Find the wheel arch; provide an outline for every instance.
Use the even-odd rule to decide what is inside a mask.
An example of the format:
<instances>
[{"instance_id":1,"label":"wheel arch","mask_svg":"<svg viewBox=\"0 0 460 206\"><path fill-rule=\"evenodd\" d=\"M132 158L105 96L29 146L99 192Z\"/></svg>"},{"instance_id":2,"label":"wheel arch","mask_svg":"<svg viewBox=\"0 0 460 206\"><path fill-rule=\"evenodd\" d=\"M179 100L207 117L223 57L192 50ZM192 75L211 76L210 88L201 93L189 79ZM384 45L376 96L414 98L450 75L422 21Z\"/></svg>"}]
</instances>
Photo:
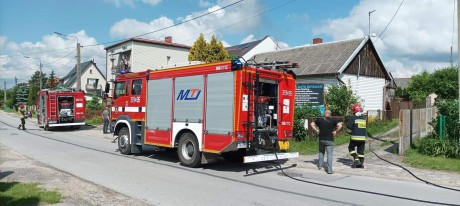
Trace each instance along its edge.
<instances>
[{"instance_id":1,"label":"wheel arch","mask_svg":"<svg viewBox=\"0 0 460 206\"><path fill-rule=\"evenodd\" d=\"M188 132L189 133L193 134L196 139L198 140L196 134L190 129L185 128L185 129L180 130L174 138L174 148L177 148L181 137L183 134ZM202 149L199 146L200 150Z\"/></svg>"}]
</instances>

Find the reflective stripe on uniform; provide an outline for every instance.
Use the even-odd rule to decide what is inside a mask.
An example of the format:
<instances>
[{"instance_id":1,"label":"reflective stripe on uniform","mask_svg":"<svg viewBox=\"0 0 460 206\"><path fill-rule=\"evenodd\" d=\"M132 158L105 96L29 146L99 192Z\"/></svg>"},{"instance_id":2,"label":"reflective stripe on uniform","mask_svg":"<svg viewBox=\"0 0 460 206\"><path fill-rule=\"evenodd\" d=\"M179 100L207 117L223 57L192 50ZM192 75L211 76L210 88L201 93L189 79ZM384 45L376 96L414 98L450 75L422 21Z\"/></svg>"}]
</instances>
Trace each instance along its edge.
<instances>
[{"instance_id":1,"label":"reflective stripe on uniform","mask_svg":"<svg viewBox=\"0 0 460 206\"><path fill-rule=\"evenodd\" d=\"M357 152L355 151L351 151L350 154L355 154Z\"/></svg>"},{"instance_id":2,"label":"reflective stripe on uniform","mask_svg":"<svg viewBox=\"0 0 460 206\"><path fill-rule=\"evenodd\" d=\"M358 155L358 157L364 157L364 155Z\"/></svg>"},{"instance_id":3,"label":"reflective stripe on uniform","mask_svg":"<svg viewBox=\"0 0 460 206\"><path fill-rule=\"evenodd\" d=\"M351 140L355 140L364 141L365 140L365 136L351 136Z\"/></svg>"}]
</instances>

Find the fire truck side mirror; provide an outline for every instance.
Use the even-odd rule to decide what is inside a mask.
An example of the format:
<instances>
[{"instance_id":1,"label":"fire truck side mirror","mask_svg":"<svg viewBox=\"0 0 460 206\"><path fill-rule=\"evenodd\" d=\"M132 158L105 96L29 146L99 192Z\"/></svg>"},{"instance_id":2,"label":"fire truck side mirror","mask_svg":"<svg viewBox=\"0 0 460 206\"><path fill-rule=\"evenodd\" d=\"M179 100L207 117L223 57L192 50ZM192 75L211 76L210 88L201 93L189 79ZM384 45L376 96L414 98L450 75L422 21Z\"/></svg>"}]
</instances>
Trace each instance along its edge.
<instances>
[{"instance_id":1,"label":"fire truck side mirror","mask_svg":"<svg viewBox=\"0 0 460 206\"><path fill-rule=\"evenodd\" d=\"M106 83L105 88L105 93L108 94L110 89L110 84L108 83Z\"/></svg>"},{"instance_id":2,"label":"fire truck side mirror","mask_svg":"<svg viewBox=\"0 0 460 206\"><path fill-rule=\"evenodd\" d=\"M231 70L233 71L237 70L241 70L243 65L241 61L237 58L235 60L234 58L231 62Z\"/></svg>"}]
</instances>

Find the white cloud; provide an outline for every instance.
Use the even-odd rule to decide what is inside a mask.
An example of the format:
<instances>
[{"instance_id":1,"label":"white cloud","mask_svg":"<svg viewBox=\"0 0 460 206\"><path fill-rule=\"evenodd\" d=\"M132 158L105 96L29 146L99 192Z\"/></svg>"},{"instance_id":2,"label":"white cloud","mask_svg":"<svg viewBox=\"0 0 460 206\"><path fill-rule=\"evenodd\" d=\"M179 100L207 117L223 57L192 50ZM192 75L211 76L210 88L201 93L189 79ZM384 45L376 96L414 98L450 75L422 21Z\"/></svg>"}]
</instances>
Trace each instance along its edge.
<instances>
[{"instance_id":1,"label":"white cloud","mask_svg":"<svg viewBox=\"0 0 460 206\"><path fill-rule=\"evenodd\" d=\"M162 1L160 0L143 0L141 1L147 4L154 6L160 3Z\"/></svg>"},{"instance_id":2,"label":"white cloud","mask_svg":"<svg viewBox=\"0 0 460 206\"><path fill-rule=\"evenodd\" d=\"M125 5L127 5L133 8L134 6L134 0L105 0L105 1L113 4L117 7L119 8Z\"/></svg>"},{"instance_id":3,"label":"white cloud","mask_svg":"<svg viewBox=\"0 0 460 206\"><path fill-rule=\"evenodd\" d=\"M126 5L132 7L130 8L134 8L137 1L154 6L160 3L163 0L140 0L142 1L136 0L105 0L105 1L113 4L118 8L122 7Z\"/></svg>"},{"instance_id":4,"label":"white cloud","mask_svg":"<svg viewBox=\"0 0 460 206\"><path fill-rule=\"evenodd\" d=\"M277 44L280 49L284 49L289 48L289 46L286 42L280 41L275 42L277 43Z\"/></svg>"},{"instance_id":5,"label":"white cloud","mask_svg":"<svg viewBox=\"0 0 460 206\"><path fill-rule=\"evenodd\" d=\"M212 5L209 1L204 0L200 0L199 2L199 6L202 7L208 7Z\"/></svg>"},{"instance_id":6,"label":"white cloud","mask_svg":"<svg viewBox=\"0 0 460 206\"><path fill-rule=\"evenodd\" d=\"M53 69L57 75L61 77L67 74L76 64L76 39L68 36L61 36L54 34L49 34L42 37L42 39L38 42L17 42L7 41L6 37L0 37L0 43L4 38L5 42L1 53L5 56L0 57L0 71L4 72L5 70L8 79L14 79L15 75L21 81L27 81L34 72L38 70L40 61L41 60L43 67L43 73L49 74ZM102 45L97 46L81 47L81 62L83 62L94 59L101 72L105 73L105 52ZM77 36L81 45L90 45L97 44L95 38L88 36L84 30L78 31L80 32L68 34L68 35ZM25 59L24 55L30 57ZM45 52L55 50L57 50L52 52Z\"/></svg>"},{"instance_id":7,"label":"white cloud","mask_svg":"<svg viewBox=\"0 0 460 206\"><path fill-rule=\"evenodd\" d=\"M253 34L251 34L249 35L243 39L240 43L241 44L247 43L250 42L257 40L255 39Z\"/></svg>"},{"instance_id":8,"label":"white cloud","mask_svg":"<svg viewBox=\"0 0 460 206\"><path fill-rule=\"evenodd\" d=\"M375 44L377 50L381 56L388 70L398 70L394 76L407 75L423 71L425 69L430 72L440 67L449 65L450 48L452 39L452 20L454 1L420 0L414 1L404 2L397 15L385 32ZM399 5L400 0L383 1L373 0L362 1L356 6L352 10L348 16L344 18L327 20L323 25L315 29L315 33L324 33L331 36L335 40L339 40L363 37L368 34L368 12L375 9L376 10L371 16L371 33L375 33L380 34L388 23ZM454 36L454 45L457 45L457 37ZM455 46L454 52L458 52Z\"/></svg>"},{"instance_id":9,"label":"white cloud","mask_svg":"<svg viewBox=\"0 0 460 206\"><path fill-rule=\"evenodd\" d=\"M168 29L143 36L141 37L161 40L168 36L173 36L173 42L191 45L201 33L205 34L205 38L209 39L214 33L220 41L223 36L223 31L214 31L216 30L238 22L239 23L224 31L229 33L236 32L248 32L260 25L261 19L260 17L253 18L247 21L241 21L248 17L247 14L259 13L261 9L261 5L258 0L248 0L230 7L180 25ZM134 19L124 19L111 26L110 33L111 36L117 38L128 38L157 30L185 21L192 19L198 16L218 9L236 1L234 0L219 0L215 5L203 10L195 12L189 15L175 19L169 18L171 17L162 16L149 22L145 22Z\"/></svg>"}]
</instances>

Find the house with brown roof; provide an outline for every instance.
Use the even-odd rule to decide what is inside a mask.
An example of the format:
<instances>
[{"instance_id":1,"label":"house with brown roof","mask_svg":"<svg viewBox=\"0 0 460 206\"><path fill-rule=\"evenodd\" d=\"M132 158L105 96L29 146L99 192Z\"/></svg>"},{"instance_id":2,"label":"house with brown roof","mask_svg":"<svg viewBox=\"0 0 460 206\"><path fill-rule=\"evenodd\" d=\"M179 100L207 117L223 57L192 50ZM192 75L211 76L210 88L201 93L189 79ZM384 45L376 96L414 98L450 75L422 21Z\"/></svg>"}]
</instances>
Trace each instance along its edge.
<instances>
[{"instance_id":1,"label":"house with brown roof","mask_svg":"<svg viewBox=\"0 0 460 206\"><path fill-rule=\"evenodd\" d=\"M312 45L303 46L259 54L252 56L256 62L290 61L299 64L299 68L292 69L297 76L297 81L298 85L311 83L320 84L324 84L325 88L335 85L344 84L350 87L354 93L358 96L363 106L365 111L374 112L378 110L385 110L387 106L389 90L393 89L393 85L391 76L383 64L372 42L368 37L323 43L322 39L318 38L314 39Z\"/></svg>"}]
</instances>

